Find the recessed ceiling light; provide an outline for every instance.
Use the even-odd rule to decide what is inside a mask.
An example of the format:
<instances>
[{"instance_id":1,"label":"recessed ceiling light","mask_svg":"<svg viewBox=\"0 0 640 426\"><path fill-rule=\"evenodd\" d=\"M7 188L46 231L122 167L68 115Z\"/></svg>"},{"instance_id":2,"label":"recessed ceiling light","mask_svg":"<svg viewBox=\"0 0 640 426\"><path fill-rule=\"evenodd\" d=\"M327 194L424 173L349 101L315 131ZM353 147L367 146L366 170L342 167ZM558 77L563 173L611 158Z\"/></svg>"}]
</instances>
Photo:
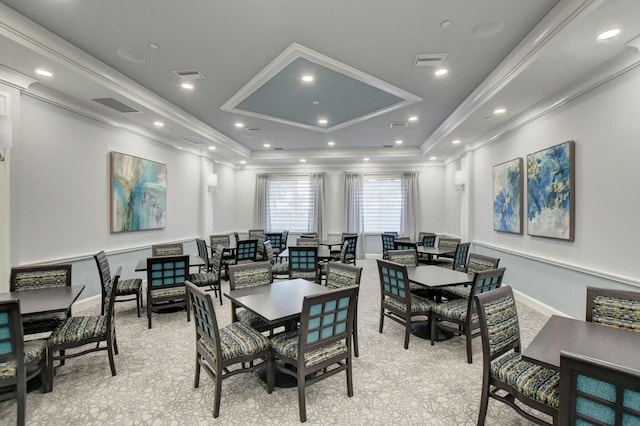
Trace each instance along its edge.
<instances>
[{"instance_id":1,"label":"recessed ceiling light","mask_svg":"<svg viewBox=\"0 0 640 426\"><path fill-rule=\"evenodd\" d=\"M236 128L243 128L244 126L244 124L240 122L236 122L235 125Z\"/></svg>"},{"instance_id":2,"label":"recessed ceiling light","mask_svg":"<svg viewBox=\"0 0 640 426\"><path fill-rule=\"evenodd\" d=\"M303 158L299 160L301 161L299 162L305 163L306 161L307 160Z\"/></svg>"},{"instance_id":3,"label":"recessed ceiling light","mask_svg":"<svg viewBox=\"0 0 640 426\"><path fill-rule=\"evenodd\" d=\"M407 119L411 122L414 122L418 120L418 117L416 116L412 116Z\"/></svg>"},{"instance_id":4,"label":"recessed ceiling light","mask_svg":"<svg viewBox=\"0 0 640 426\"><path fill-rule=\"evenodd\" d=\"M181 84L181 87L185 89L192 90L194 89L194 85L190 83L186 83L186 82Z\"/></svg>"},{"instance_id":5,"label":"recessed ceiling light","mask_svg":"<svg viewBox=\"0 0 640 426\"><path fill-rule=\"evenodd\" d=\"M455 140L454 141L453 139L452 144L460 144L461 141L457 139Z\"/></svg>"},{"instance_id":6,"label":"recessed ceiling light","mask_svg":"<svg viewBox=\"0 0 640 426\"><path fill-rule=\"evenodd\" d=\"M328 144L328 146L334 146L335 144L335 142L333 141L329 141Z\"/></svg>"},{"instance_id":7,"label":"recessed ceiling light","mask_svg":"<svg viewBox=\"0 0 640 426\"><path fill-rule=\"evenodd\" d=\"M369 161L371 160L367 157L363 158L363 161Z\"/></svg>"},{"instance_id":8,"label":"recessed ceiling light","mask_svg":"<svg viewBox=\"0 0 640 426\"><path fill-rule=\"evenodd\" d=\"M444 76L448 74L448 70L443 68L441 69L436 70L434 74L436 77L440 77Z\"/></svg>"},{"instance_id":9,"label":"recessed ceiling light","mask_svg":"<svg viewBox=\"0 0 640 426\"><path fill-rule=\"evenodd\" d=\"M240 163L241 164L243 165L246 164L246 160L241 160Z\"/></svg>"},{"instance_id":10,"label":"recessed ceiling light","mask_svg":"<svg viewBox=\"0 0 640 426\"><path fill-rule=\"evenodd\" d=\"M37 74L45 77L52 77L53 75L53 73L45 69L39 68L34 71L37 73Z\"/></svg>"},{"instance_id":11,"label":"recessed ceiling light","mask_svg":"<svg viewBox=\"0 0 640 426\"><path fill-rule=\"evenodd\" d=\"M402 144L403 142L403 140L399 139L398 139L394 142L397 144Z\"/></svg>"},{"instance_id":12,"label":"recessed ceiling light","mask_svg":"<svg viewBox=\"0 0 640 426\"><path fill-rule=\"evenodd\" d=\"M158 49L160 47L158 43L152 42L151 42L148 44L149 48L156 49Z\"/></svg>"},{"instance_id":13,"label":"recessed ceiling light","mask_svg":"<svg viewBox=\"0 0 640 426\"><path fill-rule=\"evenodd\" d=\"M271 146L271 144L267 143L266 142L263 146L266 148L270 148Z\"/></svg>"},{"instance_id":14,"label":"recessed ceiling light","mask_svg":"<svg viewBox=\"0 0 640 426\"><path fill-rule=\"evenodd\" d=\"M610 29L599 34L597 38L599 40L607 40L612 38L615 37L621 33L621 29L617 28L613 28L615 29Z\"/></svg>"},{"instance_id":15,"label":"recessed ceiling light","mask_svg":"<svg viewBox=\"0 0 640 426\"><path fill-rule=\"evenodd\" d=\"M164 127L164 123L161 121L157 120L153 122L154 126L159 127Z\"/></svg>"},{"instance_id":16,"label":"recessed ceiling light","mask_svg":"<svg viewBox=\"0 0 640 426\"><path fill-rule=\"evenodd\" d=\"M305 75L302 77L302 81L305 82L312 82L314 79L314 77L310 75Z\"/></svg>"},{"instance_id":17,"label":"recessed ceiling light","mask_svg":"<svg viewBox=\"0 0 640 426\"><path fill-rule=\"evenodd\" d=\"M494 115L503 115L505 114L507 110L504 108L498 108L494 110Z\"/></svg>"},{"instance_id":18,"label":"recessed ceiling light","mask_svg":"<svg viewBox=\"0 0 640 426\"><path fill-rule=\"evenodd\" d=\"M440 25L442 28L446 28L450 26L452 22L449 20L445 20L441 22Z\"/></svg>"},{"instance_id":19,"label":"recessed ceiling light","mask_svg":"<svg viewBox=\"0 0 640 426\"><path fill-rule=\"evenodd\" d=\"M214 151L216 150L216 147L212 145L211 144L208 148L209 150Z\"/></svg>"},{"instance_id":20,"label":"recessed ceiling light","mask_svg":"<svg viewBox=\"0 0 640 426\"><path fill-rule=\"evenodd\" d=\"M318 122L318 124L322 125L326 125L328 122L328 120L326 119L319 119Z\"/></svg>"},{"instance_id":21,"label":"recessed ceiling light","mask_svg":"<svg viewBox=\"0 0 640 426\"><path fill-rule=\"evenodd\" d=\"M321 103L317 100L313 100L312 103L314 105L318 105Z\"/></svg>"},{"instance_id":22,"label":"recessed ceiling light","mask_svg":"<svg viewBox=\"0 0 640 426\"><path fill-rule=\"evenodd\" d=\"M437 159L437 157L433 156L429 157L429 160L433 160L432 161Z\"/></svg>"}]
</instances>

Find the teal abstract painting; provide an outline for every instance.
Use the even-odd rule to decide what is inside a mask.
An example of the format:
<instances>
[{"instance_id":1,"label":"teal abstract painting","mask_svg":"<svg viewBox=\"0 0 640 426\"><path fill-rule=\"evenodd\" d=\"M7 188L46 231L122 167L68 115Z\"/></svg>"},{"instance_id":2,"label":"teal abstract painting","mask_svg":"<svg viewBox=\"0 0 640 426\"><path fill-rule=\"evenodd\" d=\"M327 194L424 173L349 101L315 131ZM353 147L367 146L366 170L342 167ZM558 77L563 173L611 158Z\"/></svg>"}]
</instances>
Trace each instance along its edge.
<instances>
[{"instance_id":1,"label":"teal abstract painting","mask_svg":"<svg viewBox=\"0 0 640 426\"><path fill-rule=\"evenodd\" d=\"M501 232L505 232L522 234L523 230L522 223L523 210L522 205L523 175L522 171L523 163L522 157L494 166L493 171L493 210L494 230Z\"/></svg>"},{"instance_id":2,"label":"teal abstract painting","mask_svg":"<svg viewBox=\"0 0 640 426\"><path fill-rule=\"evenodd\" d=\"M574 156L575 144L572 140L534 153L527 156L527 205L528 235L561 239L573 241L574 237Z\"/></svg>"},{"instance_id":3,"label":"teal abstract painting","mask_svg":"<svg viewBox=\"0 0 640 426\"><path fill-rule=\"evenodd\" d=\"M165 228L166 224L166 189L167 169L166 165L137 157L111 151L111 232L115 233Z\"/></svg>"}]
</instances>

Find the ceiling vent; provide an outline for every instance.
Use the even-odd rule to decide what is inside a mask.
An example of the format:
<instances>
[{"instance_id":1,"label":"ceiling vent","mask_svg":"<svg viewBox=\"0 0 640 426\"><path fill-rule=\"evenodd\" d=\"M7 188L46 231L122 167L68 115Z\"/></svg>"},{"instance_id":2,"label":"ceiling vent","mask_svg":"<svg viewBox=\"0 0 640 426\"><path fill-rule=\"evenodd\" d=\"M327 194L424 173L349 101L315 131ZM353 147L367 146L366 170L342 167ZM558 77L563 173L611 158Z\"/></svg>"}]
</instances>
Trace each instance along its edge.
<instances>
[{"instance_id":1,"label":"ceiling vent","mask_svg":"<svg viewBox=\"0 0 640 426\"><path fill-rule=\"evenodd\" d=\"M272 149L276 151L281 151L285 149L281 147L276 147Z\"/></svg>"},{"instance_id":2,"label":"ceiling vent","mask_svg":"<svg viewBox=\"0 0 640 426\"><path fill-rule=\"evenodd\" d=\"M199 145L204 145L209 143L197 136L187 136L189 137L184 137L184 139L194 144Z\"/></svg>"},{"instance_id":3,"label":"ceiling vent","mask_svg":"<svg viewBox=\"0 0 640 426\"><path fill-rule=\"evenodd\" d=\"M417 54L412 65L415 67L440 66L446 58L447 54Z\"/></svg>"},{"instance_id":4,"label":"ceiling vent","mask_svg":"<svg viewBox=\"0 0 640 426\"><path fill-rule=\"evenodd\" d=\"M383 145L383 148L392 148L395 146L391 145Z\"/></svg>"},{"instance_id":5,"label":"ceiling vent","mask_svg":"<svg viewBox=\"0 0 640 426\"><path fill-rule=\"evenodd\" d=\"M112 98L96 98L92 100L121 113L138 113L141 112L120 102Z\"/></svg>"},{"instance_id":6,"label":"ceiling vent","mask_svg":"<svg viewBox=\"0 0 640 426\"><path fill-rule=\"evenodd\" d=\"M184 81L191 81L203 79L207 78L201 73L201 72L196 69L187 69L183 70L174 70L173 72Z\"/></svg>"},{"instance_id":7,"label":"ceiling vent","mask_svg":"<svg viewBox=\"0 0 640 426\"><path fill-rule=\"evenodd\" d=\"M249 133L253 134L254 133L261 133L262 131L262 129L260 128L245 128L245 130Z\"/></svg>"},{"instance_id":8,"label":"ceiling vent","mask_svg":"<svg viewBox=\"0 0 640 426\"><path fill-rule=\"evenodd\" d=\"M405 122L395 122L390 123L390 128L394 128L405 127L407 126L407 123Z\"/></svg>"}]
</instances>

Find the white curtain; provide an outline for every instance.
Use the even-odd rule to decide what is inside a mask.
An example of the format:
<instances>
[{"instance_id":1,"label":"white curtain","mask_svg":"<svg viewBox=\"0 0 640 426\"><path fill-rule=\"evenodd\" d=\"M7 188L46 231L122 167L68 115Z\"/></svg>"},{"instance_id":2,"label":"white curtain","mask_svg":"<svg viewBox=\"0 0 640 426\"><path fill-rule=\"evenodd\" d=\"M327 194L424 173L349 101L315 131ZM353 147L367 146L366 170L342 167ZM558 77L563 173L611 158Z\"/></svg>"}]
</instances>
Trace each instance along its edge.
<instances>
[{"instance_id":1,"label":"white curtain","mask_svg":"<svg viewBox=\"0 0 640 426\"><path fill-rule=\"evenodd\" d=\"M270 229L266 229L265 223L268 212L265 210L267 209L266 202L268 178L268 174L256 174L256 188L254 208L254 229L265 229L266 233L270 231Z\"/></svg>"},{"instance_id":2,"label":"white curtain","mask_svg":"<svg viewBox=\"0 0 640 426\"><path fill-rule=\"evenodd\" d=\"M364 258L364 243L363 220L362 198L363 190L363 179L361 174L355 173L345 173L344 176L345 211L346 215L346 232L358 234L358 243L356 249L356 258Z\"/></svg>"},{"instance_id":3,"label":"white curtain","mask_svg":"<svg viewBox=\"0 0 640 426\"><path fill-rule=\"evenodd\" d=\"M402 182L402 187L405 197L405 204L403 207L403 212L401 226L401 234L405 236L409 236L411 240L415 240L421 226L420 219L419 179L419 172L407 172L403 173Z\"/></svg>"},{"instance_id":4,"label":"white curtain","mask_svg":"<svg viewBox=\"0 0 640 426\"><path fill-rule=\"evenodd\" d=\"M310 179L310 183L314 200L312 208L314 210L310 213L311 225L310 230L315 230L318 234L320 240L327 239L323 232L323 223L325 200L325 173L312 173L309 175Z\"/></svg>"}]
</instances>

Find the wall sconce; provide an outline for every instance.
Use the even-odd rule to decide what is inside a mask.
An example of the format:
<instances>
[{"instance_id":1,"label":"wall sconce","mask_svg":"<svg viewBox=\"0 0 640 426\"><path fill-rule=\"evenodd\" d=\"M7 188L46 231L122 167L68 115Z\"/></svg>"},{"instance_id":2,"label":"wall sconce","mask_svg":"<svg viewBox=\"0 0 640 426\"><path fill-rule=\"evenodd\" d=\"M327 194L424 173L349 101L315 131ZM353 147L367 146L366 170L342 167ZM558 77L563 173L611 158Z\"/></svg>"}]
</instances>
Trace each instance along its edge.
<instances>
[{"instance_id":1,"label":"wall sconce","mask_svg":"<svg viewBox=\"0 0 640 426\"><path fill-rule=\"evenodd\" d=\"M216 173L213 173L208 176L207 184L208 182L208 191L210 192L214 192L215 188L217 187L218 181L218 177Z\"/></svg>"},{"instance_id":2,"label":"wall sconce","mask_svg":"<svg viewBox=\"0 0 640 426\"><path fill-rule=\"evenodd\" d=\"M464 191L465 188L466 178L465 172L462 170L456 170L454 174L454 183L456 186L457 191Z\"/></svg>"}]
</instances>

